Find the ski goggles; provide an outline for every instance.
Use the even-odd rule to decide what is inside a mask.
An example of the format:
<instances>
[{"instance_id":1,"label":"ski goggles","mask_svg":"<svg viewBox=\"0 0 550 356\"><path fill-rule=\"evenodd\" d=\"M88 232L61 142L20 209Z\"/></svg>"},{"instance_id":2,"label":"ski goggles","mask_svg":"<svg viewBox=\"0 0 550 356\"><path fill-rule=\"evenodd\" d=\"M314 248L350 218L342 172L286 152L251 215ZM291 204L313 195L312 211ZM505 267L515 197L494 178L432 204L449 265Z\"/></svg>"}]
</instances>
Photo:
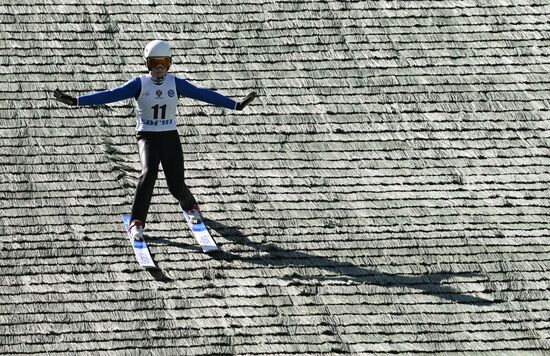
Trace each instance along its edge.
<instances>
[{"instance_id":1,"label":"ski goggles","mask_svg":"<svg viewBox=\"0 0 550 356\"><path fill-rule=\"evenodd\" d=\"M171 62L171 58L167 57L160 57L158 58L148 58L147 61L147 66L150 68L156 68L160 66L163 68L167 68L170 66Z\"/></svg>"}]
</instances>

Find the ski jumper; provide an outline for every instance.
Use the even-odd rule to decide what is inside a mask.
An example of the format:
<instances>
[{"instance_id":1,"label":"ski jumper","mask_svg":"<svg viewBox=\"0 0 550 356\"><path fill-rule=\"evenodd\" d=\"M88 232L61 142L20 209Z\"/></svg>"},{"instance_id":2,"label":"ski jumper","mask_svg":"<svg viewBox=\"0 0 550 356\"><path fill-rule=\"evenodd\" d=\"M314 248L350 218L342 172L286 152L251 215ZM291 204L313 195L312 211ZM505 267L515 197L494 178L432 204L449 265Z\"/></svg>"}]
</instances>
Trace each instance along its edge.
<instances>
[{"instance_id":1,"label":"ski jumper","mask_svg":"<svg viewBox=\"0 0 550 356\"><path fill-rule=\"evenodd\" d=\"M184 181L184 164L182 148L176 125L176 114L178 97L187 97L230 109L235 109L237 105L235 101L211 90L198 88L188 82L168 73L162 82L155 81L150 75L143 75L136 77L119 87L113 89L81 96L76 99L79 106L106 104L132 98L136 99L136 119L137 143L142 169L137 185L132 206L131 221L139 220L145 223L158 173L159 163L163 167L169 191L177 199L184 210L190 210L197 202Z\"/></svg>"}]
</instances>

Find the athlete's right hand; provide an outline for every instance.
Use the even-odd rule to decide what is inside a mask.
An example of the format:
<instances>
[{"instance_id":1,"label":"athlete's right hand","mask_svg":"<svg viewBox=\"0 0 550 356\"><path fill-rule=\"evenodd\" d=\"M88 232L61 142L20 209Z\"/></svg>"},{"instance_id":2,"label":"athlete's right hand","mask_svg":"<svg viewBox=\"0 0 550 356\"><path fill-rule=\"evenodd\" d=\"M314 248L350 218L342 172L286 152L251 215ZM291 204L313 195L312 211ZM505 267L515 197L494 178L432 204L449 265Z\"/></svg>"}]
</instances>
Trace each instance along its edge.
<instances>
[{"instance_id":1,"label":"athlete's right hand","mask_svg":"<svg viewBox=\"0 0 550 356\"><path fill-rule=\"evenodd\" d=\"M67 94L62 92L58 89L54 90L54 96L56 100L68 105L71 105L76 106L77 104L77 99Z\"/></svg>"}]
</instances>

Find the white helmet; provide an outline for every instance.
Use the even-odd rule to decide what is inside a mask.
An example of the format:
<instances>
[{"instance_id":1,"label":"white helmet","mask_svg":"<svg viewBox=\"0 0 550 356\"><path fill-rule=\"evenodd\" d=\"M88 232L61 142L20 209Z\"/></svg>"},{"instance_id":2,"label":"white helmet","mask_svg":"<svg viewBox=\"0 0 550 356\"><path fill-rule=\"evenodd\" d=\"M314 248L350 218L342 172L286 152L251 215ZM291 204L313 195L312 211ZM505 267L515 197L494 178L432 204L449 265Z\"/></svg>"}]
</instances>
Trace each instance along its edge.
<instances>
[{"instance_id":1,"label":"white helmet","mask_svg":"<svg viewBox=\"0 0 550 356\"><path fill-rule=\"evenodd\" d=\"M165 41L161 40L156 40L149 42L146 46L144 50L144 59L155 57L171 57L171 48L169 43Z\"/></svg>"}]
</instances>

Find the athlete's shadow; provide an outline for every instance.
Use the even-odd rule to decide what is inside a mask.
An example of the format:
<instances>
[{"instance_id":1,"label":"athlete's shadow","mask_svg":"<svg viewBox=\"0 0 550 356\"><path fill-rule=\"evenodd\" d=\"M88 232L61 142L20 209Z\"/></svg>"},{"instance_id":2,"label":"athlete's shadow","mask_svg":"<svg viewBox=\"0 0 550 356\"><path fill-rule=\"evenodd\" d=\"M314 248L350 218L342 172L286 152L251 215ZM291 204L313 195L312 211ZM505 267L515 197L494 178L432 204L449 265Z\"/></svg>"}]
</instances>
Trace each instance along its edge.
<instances>
[{"instance_id":1,"label":"athlete's shadow","mask_svg":"<svg viewBox=\"0 0 550 356\"><path fill-rule=\"evenodd\" d=\"M320 268L332 273L340 275L340 277L314 277L294 275L290 278L317 280L334 280L353 281L358 283L382 286L390 288L403 287L416 289L426 294L433 295L443 299L462 304L486 305L499 302L495 300L491 300L464 294L448 286L443 286L441 282L452 277L474 277L478 275L474 273L457 273L447 272L413 276L390 274L382 273L372 269L357 266L302 252L283 249L271 243L261 244L255 243L249 239L237 229L208 219L204 219L205 224L211 229L216 231L221 237L238 244L245 244L254 248L263 255L256 257L242 257L233 253L223 251L212 255L212 257L221 260L230 261L237 260L263 266L290 266Z\"/></svg>"}]
</instances>

